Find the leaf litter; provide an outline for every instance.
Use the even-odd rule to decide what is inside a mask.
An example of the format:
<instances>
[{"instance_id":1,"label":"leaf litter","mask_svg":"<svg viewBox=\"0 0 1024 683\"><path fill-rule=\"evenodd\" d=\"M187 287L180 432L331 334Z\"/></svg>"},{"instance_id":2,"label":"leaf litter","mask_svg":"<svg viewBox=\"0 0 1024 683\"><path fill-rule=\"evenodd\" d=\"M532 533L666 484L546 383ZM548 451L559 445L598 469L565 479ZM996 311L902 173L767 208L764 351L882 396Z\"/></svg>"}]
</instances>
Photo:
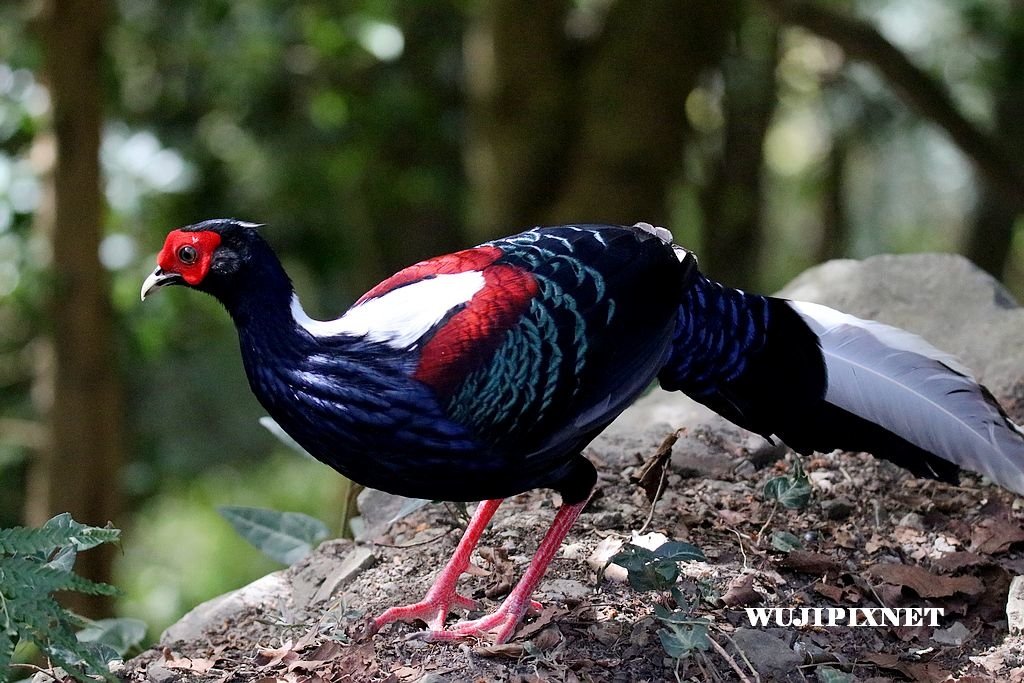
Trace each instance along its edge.
<instances>
[{"instance_id":1,"label":"leaf litter","mask_svg":"<svg viewBox=\"0 0 1024 683\"><path fill-rule=\"evenodd\" d=\"M373 540L377 563L338 588L330 602L313 606L261 605L208 628L201 638L158 646L127 663L121 677L134 683L150 682L149 669L162 666L175 680L203 683L246 681L313 683L339 681L535 681L794 680L1024 681L1024 636L1008 636L1005 608L1011 577L1024 572L1024 513L1010 494L967 477L962 488L917 479L863 454L833 454L804 460L802 470L793 467L794 455L758 470L709 478L684 478L671 468L666 450L686 448L688 434L667 445L663 433L644 450L616 458L591 453L598 466L600 490L571 533L535 597L545 605L505 646L476 642L434 644L406 638L423 625L392 624L373 637L363 635L368 618L388 607L424 594L457 542L458 534L444 534L454 522L442 506L427 506L404 517ZM471 572L461 580L460 591L492 610L522 573L558 504L547 491L534 491L508 500L483 538ZM703 551L706 559L680 562L676 590L637 591L585 561L601 544L614 556L645 527L663 539L689 543ZM751 627L744 608L751 607L942 607L946 612L938 627ZM768 647L737 648L755 638L776 638L798 663L783 671L772 668ZM677 593L688 604L683 629L668 643L678 658L666 651L664 632L671 633ZM588 589L572 599L547 587L558 579ZM287 572L293 574L331 550L330 542ZM723 456L740 463L744 454L735 448ZM401 546L437 536L439 540L407 548ZM597 520L622 519L614 529ZM630 482L645 478L646 491Z\"/></svg>"}]
</instances>

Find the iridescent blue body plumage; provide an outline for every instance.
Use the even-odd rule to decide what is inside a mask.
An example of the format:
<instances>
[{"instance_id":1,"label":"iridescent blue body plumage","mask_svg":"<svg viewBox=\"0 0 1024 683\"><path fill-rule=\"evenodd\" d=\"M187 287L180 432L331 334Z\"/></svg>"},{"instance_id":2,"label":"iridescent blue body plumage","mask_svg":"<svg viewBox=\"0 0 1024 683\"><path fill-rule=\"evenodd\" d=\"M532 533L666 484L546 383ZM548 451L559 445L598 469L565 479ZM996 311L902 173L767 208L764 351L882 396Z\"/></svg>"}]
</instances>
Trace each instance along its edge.
<instances>
[{"instance_id":1,"label":"iridescent blue body plumage","mask_svg":"<svg viewBox=\"0 0 1024 683\"><path fill-rule=\"evenodd\" d=\"M258 258L259 267L245 273L240 300L218 292L237 325L244 364L253 392L280 426L313 455L360 483L409 496L454 500L504 497L539 486L556 487L571 499L584 498L594 480L593 467L580 455L581 449L648 386L667 359L681 295L688 282L686 269L666 243L643 231L609 225L537 229L483 245L465 259L481 272L485 288L442 316L410 344L400 346L354 334L314 334L293 320L291 285L276 259ZM383 296L399 296L432 277L429 267L413 266L413 275L396 274L395 285L356 305L367 306ZM470 355L438 374L430 364L449 362L450 356L431 347L446 334L457 341L476 340ZM502 329L487 329L488 317L499 314L509 321ZM510 313L509 301L524 296L520 306ZM261 241L246 248L257 251L269 248ZM494 294L500 312L484 300ZM459 270L443 262L438 270ZM507 287L507 295L487 289Z\"/></svg>"},{"instance_id":2,"label":"iridescent blue body plumage","mask_svg":"<svg viewBox=\"0 0 1024 683\"><path fill-rule=\"evenodd\" d=\"M693 286L685 294L679 311L673 343L673 358L659 376L662 386L668 390L682 390L692 396L705 396L715 392L721 383L734 381L744 372L750 359L760 352L765 343L770 314L768 300L762 296L749 295L740 290L725 287L698 274Z\"/></svg>"},{"instance_id":3,"label":"iridescent blue body plumage","mask_svg":"<svg viewBox=\"0 0 1024 683\"><path fill-rule=\"evenodd\" d=\"M484 499L454 555L422 602L386 611L373 622L376 629L396 620L425 620L438 640L491 634L499 643L509 638L530 604L530 596L592 490L597 473L580 451L658 376L664 388L681 390L738 425L768 437L776 435L797 451L866 450L927 476L953 479L962 465L1024 495L1024 432L1010 421L990 393L947 355L904 331L813 304L745 294L699 276L693 255L673 245L669 231L647 225L542 227L411 266L374 287L339 319L314 321L301 308L281 264L250 223L216 219L170 232L141 296L167 284L183 284L216 296L231 314L238 331L244 365L254 394L285 431L317 458L362 484L411 497L467 501ZM564 501L524 576L494 614L442 631L449 608L473 604L455 589L482 531L504 497L542 486L559 490Z\"/></svg>"}]
</instances>

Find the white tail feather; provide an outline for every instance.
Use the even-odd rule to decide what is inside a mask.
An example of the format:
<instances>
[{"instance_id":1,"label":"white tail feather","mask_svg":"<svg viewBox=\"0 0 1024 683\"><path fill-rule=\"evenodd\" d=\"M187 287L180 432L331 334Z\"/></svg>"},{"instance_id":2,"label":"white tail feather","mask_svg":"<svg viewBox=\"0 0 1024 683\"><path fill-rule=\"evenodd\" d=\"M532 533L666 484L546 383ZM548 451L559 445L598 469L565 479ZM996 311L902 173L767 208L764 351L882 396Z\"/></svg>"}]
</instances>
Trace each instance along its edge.
<instances>
[{"instance_id":1,"label":"white tail feather","mask_svg":"<svg viewBox=\"0 0 1024 683\"><path fill-rule=\"evenodd\" d=\"M825 360L828 378L826 401L885 428L909 442L963 468L980 473L1004 487L1024 495L1024 433L1007 418L959 361L909 332L873 321L863 320L817 304L789 302L818 337Z\"/></svg>"}]
</instances>

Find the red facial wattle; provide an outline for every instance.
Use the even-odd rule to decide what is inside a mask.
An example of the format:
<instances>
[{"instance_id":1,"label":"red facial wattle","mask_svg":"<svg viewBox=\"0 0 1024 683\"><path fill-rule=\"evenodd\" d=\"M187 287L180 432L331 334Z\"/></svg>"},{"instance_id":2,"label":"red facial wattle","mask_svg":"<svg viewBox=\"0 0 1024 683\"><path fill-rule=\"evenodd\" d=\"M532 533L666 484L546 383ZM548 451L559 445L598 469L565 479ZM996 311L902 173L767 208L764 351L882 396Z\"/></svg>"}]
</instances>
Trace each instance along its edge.
<instances>
[{"instance_id":1,"label":"red facial wattle","mask_svg":"<svg viewBox=\"0 0 1024 683\"><path fill-rule=\"evenodd\" d=\"M169 233L157 260L159 267L166 272L179 274L186 283L192 286L198 285L206 276L210 268L215 251L221 241L220 235L212 231L187 231L178 229Z\"/></svg>"}]
</instances>

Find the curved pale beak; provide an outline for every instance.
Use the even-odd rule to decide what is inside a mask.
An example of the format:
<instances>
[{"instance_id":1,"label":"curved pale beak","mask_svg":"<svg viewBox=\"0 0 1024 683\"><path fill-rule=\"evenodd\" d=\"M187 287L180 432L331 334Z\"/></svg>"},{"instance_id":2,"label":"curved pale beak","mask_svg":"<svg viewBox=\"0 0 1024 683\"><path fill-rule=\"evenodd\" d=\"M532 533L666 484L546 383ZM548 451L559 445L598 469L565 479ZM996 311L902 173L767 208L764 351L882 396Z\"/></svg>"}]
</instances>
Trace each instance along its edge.
<instances>
[{"instance_id":1,"label":"curved pale beak","mask_svg":"<svg viewBox=\"0 0 1024 683\"><path fill-rule=\"evenodd\" d=\"M182 275L176 273L163 271L159 266L145 279L142 285L141 292L141 298L143 301L153 292L161 287L166 285L179 283L183 281Z\"/></svg>"}]
</instances>

